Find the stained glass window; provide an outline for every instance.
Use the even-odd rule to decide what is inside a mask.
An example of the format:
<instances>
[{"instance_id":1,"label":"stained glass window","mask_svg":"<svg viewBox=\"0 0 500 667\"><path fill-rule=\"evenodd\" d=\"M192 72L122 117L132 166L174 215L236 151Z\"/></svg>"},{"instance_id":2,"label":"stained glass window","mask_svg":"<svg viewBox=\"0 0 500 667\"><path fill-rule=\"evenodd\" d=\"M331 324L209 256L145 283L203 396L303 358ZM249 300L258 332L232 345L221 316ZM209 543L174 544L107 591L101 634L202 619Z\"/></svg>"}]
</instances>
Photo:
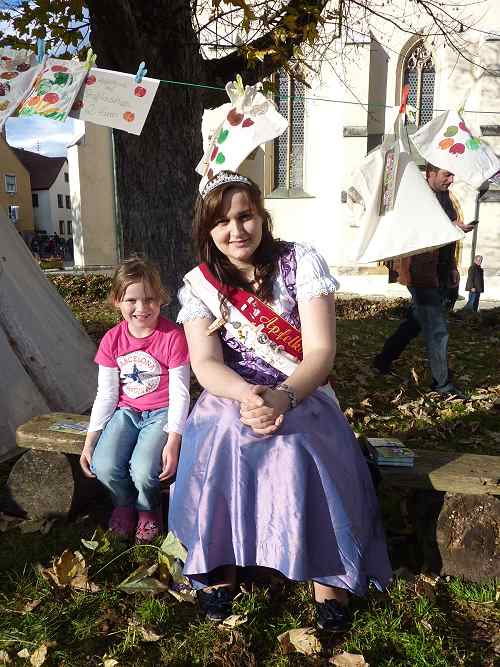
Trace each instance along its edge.
<instances>
[{"instance_id":1,"label":"stained glass window","mask_svg":"<svg viewBox=\"0 0 500 667\"><path fill-rule=\"evenodd\" d=\"M292 78L284 71L280 71L276 76L276 103L278 111L289 121L288 130L275 140L274 151L274 189L303 190L304 125L305 110L304 87L302 83Z\"/></svg>"},{"instance_id":2,"label":"stained glass window","mask_svg":"<svg viewBox=\"0 0 500 667\"><path fill-rule=\"evenodd\" d=\"M416 108L416 126L418 127L426 123L433 118L435 75L435 68L431 52L423 42L418 42L406 57L405 61L403 79L403 85L409 84L409 92L408 101L412 106Z\"/></svg>"}]
</instances>

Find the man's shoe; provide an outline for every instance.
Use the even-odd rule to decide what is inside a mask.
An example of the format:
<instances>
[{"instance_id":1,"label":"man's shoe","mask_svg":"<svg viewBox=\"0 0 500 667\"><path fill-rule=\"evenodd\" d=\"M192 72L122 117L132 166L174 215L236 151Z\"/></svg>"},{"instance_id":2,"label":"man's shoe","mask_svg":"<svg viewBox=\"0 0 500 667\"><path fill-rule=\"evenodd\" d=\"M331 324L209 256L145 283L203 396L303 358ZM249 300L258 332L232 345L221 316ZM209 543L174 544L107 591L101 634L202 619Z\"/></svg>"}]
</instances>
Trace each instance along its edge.
<instances>
[{"instance_id":1,"label":"man's shoe","mask_svg":"<svg viewBox=\"0 0 500 667\"><path fill-rule=\"evenodd\" d=\"M235 593L226 586L220 586L222 587L202 589L197 591L197 596L200 608L202 612L208 620L216 622L221 622L231 615L232 609L232 604Z\"/></svg>"},{"instance_id":2,"label":"man's shoe","mask_svg":"<svg viewBox=\"0 0 500 667\"><path fill-rule=\"evenodd\" d=\"M348 605L341 605L336 599L329 599L322 603L316 602L316 622L318 629L334 633L340 633L345 631L350 627L352 620L350 611Z\"/></svg>"},{"instance_id":3,"label":"man's shoe","mask_svg":"<svg viewBox=\"0 0 500 667\"><path fill-rule=\"evenodd\" d=\"M437 388L433 390L440 394L443 399L454 399L452 398L463 400L467 400L466 395L460 390L453 385L441 390Z\"/></svg>"},{"instance_id":4,"label":"man's shoe","mask_svg":"<svg viewBox=\"0 0 500 667\"><path fill-rule=\"evenodd\" d=\"M372 365L380 374L384 375L388 374L392 372L392 368L391 364L385 361L380 354L374 357L372 361Z\"/></svg>"}]
</instances>

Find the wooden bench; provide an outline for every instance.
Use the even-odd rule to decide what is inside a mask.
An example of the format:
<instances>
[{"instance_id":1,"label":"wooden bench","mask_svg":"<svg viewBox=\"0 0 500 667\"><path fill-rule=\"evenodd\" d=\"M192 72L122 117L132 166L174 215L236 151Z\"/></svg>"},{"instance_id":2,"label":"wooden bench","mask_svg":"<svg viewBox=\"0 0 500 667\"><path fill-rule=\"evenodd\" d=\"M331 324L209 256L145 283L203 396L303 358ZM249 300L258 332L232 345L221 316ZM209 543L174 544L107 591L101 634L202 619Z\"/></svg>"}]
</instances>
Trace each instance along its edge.
<instances>
[{"instance_id":1,"label":"wooden bench","mask_svg":"<svg viewBox=\"0 0 500 667\"><path fill-rule=\"evenodd\" d=\"M10 511L34 518L67 517L69 513L83 507L93 498L102 497L102 489L96 480L86 478L80 468L79 459L85 440L85 432L63 432L52 430L59 423L88 423L89 417L76 414L57 412L34 417L16 430L16 443L18 447L29 450L16 461L11 471L6 485L7 495L5 504Z\"/></svg>"},{"instance_id":2,"label":"wooden bench","mask_svg":"<svg viewBox=\"0 0 500 667\"><path fill-rule=\"evenodd\" d=\"M444 574L457 574L477 581L500 574L500 457L463 453L422 450L416 450L416 463L412 468L380 468L382 479L381 489L394 486L413 490L417 518L422 533L435 542L435 559L438 564L431 568ZM12 469L7 484L8 497L15 509L31 517L65 517L101 493L101 487L96 481L86 478L81 471L78 460L84 444L85 434L76 432L65 433L52 430L57 423L89 421L86 416L64 413L52 413L35 417L17 429L16 439L18 446L29 450L16 463Z\"/></svg>"},{"instance_id":3,"label":"wooden bench","mask_svg":"<svg viewBox=\"0 0 500 667\"><path fill-rule=\"evenodd\" d=\"M412 468L380 467L382 476L381 491L391 487L411 489L409 508L410 522L414 524L422 559L428 569L439 574L460 576L472 581L483 581L500 575L500 457L445 451L415 450L416 458Z\"/></svg>"}]
</instances>

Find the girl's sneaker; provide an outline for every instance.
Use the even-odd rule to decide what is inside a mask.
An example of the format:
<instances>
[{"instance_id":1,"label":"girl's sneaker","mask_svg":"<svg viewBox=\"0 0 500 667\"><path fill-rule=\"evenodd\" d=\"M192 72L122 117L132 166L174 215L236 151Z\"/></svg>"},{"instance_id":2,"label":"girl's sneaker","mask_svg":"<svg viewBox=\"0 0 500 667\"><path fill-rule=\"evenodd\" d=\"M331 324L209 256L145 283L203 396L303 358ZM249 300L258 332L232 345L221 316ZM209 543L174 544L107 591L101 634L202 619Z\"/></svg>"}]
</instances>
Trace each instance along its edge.
<instances>
[{"instance_id":1,"label":"girl's sneaker","mask_svg":"<svg viewBox=\"0 0 500 667\"><path fill-rule=\"evenodd\" d=\"M138 511L138 519L136 531L136 543L141 544L149 544L155 540L162 531L162 518L161 513L158 509L157 511Z\"/></svg>"},{"instance_id":2,"label":"girl's sneaker","mask_svg":"<svg viewBox=\"0 0 500 667\"><path fill-rule=\"evenodd\" d=\"M128 539L133 535L136 524L136 511L134 507L130 506L122 506L120 507L115 507L112 513L109 523L109 527L111 531L121 538Z\"/></svg>"}]
</instances>

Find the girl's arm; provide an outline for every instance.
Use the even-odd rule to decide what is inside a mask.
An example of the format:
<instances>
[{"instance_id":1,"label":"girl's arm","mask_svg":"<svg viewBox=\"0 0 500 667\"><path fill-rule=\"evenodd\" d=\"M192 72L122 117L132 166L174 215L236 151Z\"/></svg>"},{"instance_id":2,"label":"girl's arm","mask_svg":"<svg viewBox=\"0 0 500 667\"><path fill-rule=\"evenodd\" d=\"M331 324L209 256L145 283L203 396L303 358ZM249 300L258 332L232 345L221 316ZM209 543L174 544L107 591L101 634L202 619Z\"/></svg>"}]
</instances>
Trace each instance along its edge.
<instances>
[{"instance_id":1,"label":"girl's arm","mask_svg":"<svg viewBox=\"0 0 500 667\"><path fill-rule=\"evenodd\" d=\"M184 322L184 328L188 342L191 364L194 372L200 384L210 393L220 397L236 400L240 402L250 400L253 394L252 386L231 369L227 367L224 363L221 343L217 334L208 335L207 331L211 321L207 318L198 318ZM262 400L256 396L257 402L262 404Z\"/></svg>"},{"instance_id":2,"label":"girl's arm","mask_svg":"<svg viewBox=\"0 0 500 667\"><path fill-rule=\"evenodd\" d=\"M168 420L167 424L163 429L168 433L168 437L162 453L162 469L159 478L162 482L174 476L177 468L182 435L189 409L190 393L190 367L188 363L174 368L169 368L169 397Z\"/></svg>"},{"instance_id":3,"label":"girl's arm","mask_svg":"<svg viewBox=\"0 0 500 667\"><path fill-rule=\"evenodd\" d=\"M98 380L98 387L91 414L89 426L80 460L80 464L84 473L88 477L95 477L90 468L91 460L94 448L105 425L109 420L115 411L118 402L119 392L119 369L99 365Z\"/></svg>"}]
</instances>

